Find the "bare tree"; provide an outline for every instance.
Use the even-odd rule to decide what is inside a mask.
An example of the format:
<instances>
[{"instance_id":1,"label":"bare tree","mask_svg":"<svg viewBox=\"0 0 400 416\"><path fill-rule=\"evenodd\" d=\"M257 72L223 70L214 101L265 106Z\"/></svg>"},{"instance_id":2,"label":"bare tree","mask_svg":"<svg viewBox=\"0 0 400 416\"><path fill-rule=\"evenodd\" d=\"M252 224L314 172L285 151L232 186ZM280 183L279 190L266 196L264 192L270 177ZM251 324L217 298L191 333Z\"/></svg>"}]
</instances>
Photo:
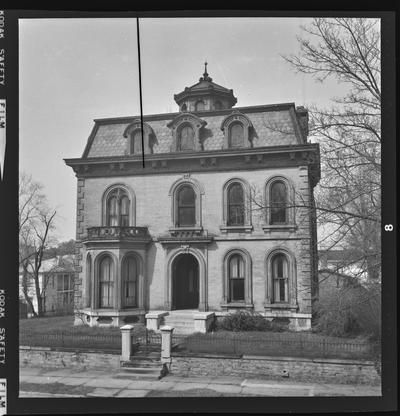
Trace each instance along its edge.
<instances>
[{"instance_id":1,"label":"bare tree","mask_svg":"<svg viewBox=\"0 0 400 416\"><path fill-rule=\"evenodd\" d=\"M35 316L43 316L44 311L43 302L49 274L41 273L43 258L44 253L54 241L52 233L55 227L56 211L49 208L45 196L42 192L42 185L34 181L30 175L23 173L20 176L19 191L19 257L20 271L22 274L21 285L24 296L32 311ZM31 297L32 290L37 300L37 310L35 310Z\"/></svg>"},{"instance_id":2,"label":"bare tree","mask_svg":"<svg viewBox=\"0 0 400 416\"><path fill-rule=\"evenodd\" d=\"M333 97L331 108L323 109L314 105L310 105L310 137L320 143L322 177L315 193L318 222L330 231L319 241L329 248L346 247L356 253L359 274L374 280L379 280L381 255L380 241L381 223L381 152L380 34L379 20L362 18L315 18L309 27L302 27L305 37L298 37L300 48L299 55L283 56L297 71L313 76L320 83L331 77L348 86L348 93L341 97Z\"/></svg>"}]
</instances>

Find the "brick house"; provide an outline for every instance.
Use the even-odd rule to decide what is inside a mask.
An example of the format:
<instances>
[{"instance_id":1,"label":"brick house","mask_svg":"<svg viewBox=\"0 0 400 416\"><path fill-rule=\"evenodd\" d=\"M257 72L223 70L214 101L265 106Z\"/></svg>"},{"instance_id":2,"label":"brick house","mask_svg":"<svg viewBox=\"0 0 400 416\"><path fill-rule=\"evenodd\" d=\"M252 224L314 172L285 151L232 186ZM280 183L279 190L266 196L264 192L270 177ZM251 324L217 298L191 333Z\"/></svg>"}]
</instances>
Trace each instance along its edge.
<instances>
[{"instance_id":1,"label":"brick house","mask_svg":"<svg viewBox=\"0 0 400 416\"><path fill-rule=\"evenodd\" d=\"M143 116L143 126L139 116L101 119L96 120L81 158L65 159L66 164L74 169L77 179L77 235L76 266L79 273L75 288L76 313L84 317L89 325L118 325L143 319L147 313L158 313L168 318L178 311L216 317L240 309L252 310L261 313L268 319L283 317L290 319L291 328L310 329L313 299L317 296L317 267L316 226L313 191L320 178L319 145L307 142L308 128L308 111L291 103L235 107L237 100L232 91L213 82L206 69L198 83L173 96L180 112ZM142 130L143 136L144 168L142 157Z\"/></svg>"}]
</instances>

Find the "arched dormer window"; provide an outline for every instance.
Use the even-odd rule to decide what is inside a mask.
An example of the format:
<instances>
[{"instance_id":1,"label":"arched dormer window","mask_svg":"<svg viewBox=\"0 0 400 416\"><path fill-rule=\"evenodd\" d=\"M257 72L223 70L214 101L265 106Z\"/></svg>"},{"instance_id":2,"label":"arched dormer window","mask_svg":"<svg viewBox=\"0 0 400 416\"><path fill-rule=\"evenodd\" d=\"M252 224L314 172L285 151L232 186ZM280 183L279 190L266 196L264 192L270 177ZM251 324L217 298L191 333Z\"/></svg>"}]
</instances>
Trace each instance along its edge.
<instances>
[{"instance_id":1,"label":"arched dormer window","mask_svg":"<svg viewBox=\"0 0 400 416\"><path fill-rule=\"evenodd\" d=\"M252 271L251 258L249 254L246 250L238 248L229 250L224 257L223 262L223 296L221 304L222 307L252 307Z\"/></svg>"},{"instance_id":2,"label":"arched dormer window","mask_svg":"<svg viewBox=\"0 0 400 416\"><path fill-rule=\"evenodd\" d=\"M171 147L171 152L188 151L198 151L202 150L202 147L200 139L201 135L201 129L208 123L191 113L181 113L166 125L171 129L173 140Z\"/></svg>"},{"instance_id":3,"label":"arched dormer window","mask_svg":"<svg viewBox=\"0 0 400 416\"><path fill-rule=\"evenodd\" d=\"M229 127L229 147L232 148L237 148L244 147L244 129L243 124L239 122L234 122L236 123L232 123Z\"/></svg>"},{"instance_id":4,"label":"arched dormer window","mask_svg":"<svg viewBox=\"0 0 400 416\"><path fill-rule=\"evenodd\" d=\"M249 232L252 230L251 217L250 185L244 179L238 178L233 178L224 184L222 197L223 203L223 225L219 227L222 232L227 232L231 231L236 232Z\"/></svg>"},{"instance_id":5,"label":"arched dormer window","mask_svg":"<svg viewBox=\"0 0 400 416\"><path fill-rule=\"evenodd\" d=\"M295 258L289 250L285 248L278 247L273 249L267 254L266 261L266 298L265 307L270 308L279 307L283 305L290 309L297 309L296 263Z\"/></svg>"},{"instance_id":6,"label":"arched dormer window","mask_svg":"<svg viewBox=\"0 0 400 416\"><path fill-rule=\"evenodd\" d=\"M193 127L189 124L184 124L179 128L178 137L179 142L178 147L179 151L187 151L194 150L195 148L195 133Z\"/></svg>"},{"instance_id":7,"label":"arched dormer window","mask_svg":"<svg viewBox=\"0 0 400 416\"><path fill-rule=\"evenodd\" d=\"M121 184L117 184L107 189L103 196L103 220L102 222L104 226L109 226L114 227L123 226L123 227L135 225L135 210L134 212L135 199L133 191L128 187Z\"/></svg>"},{"instance_id":8,"label":"arched dormer window","mask_svg":"<svg viewBox=\"0 0 400 416\"><path fill-rule=\"evenodd\" d=\"M181 111L184 112L188 111L187 110L187 105L185 104L184 103L181 107Z\"/></svg>"},{"instance_id":9,"label":"arched dormer window","mask_svg":"<svg viewBox=\"0 0 400 416\"><path fill-rule=\"evenodd\" d=\"M130 154L141 155L142 153L142 137L141 130L137 129L135 131L131 133L130 138Z\"/></svg>"},{"instance_id":10,"label":"arched dormer window","mask_svg":"<svg viewBox=\"0 0 400 416\"><path fill-rule=\"evenodd\" d=\"M265 191L266 217L267 226L263 226L264 230L269 231L275 229L296 229L295 221L294 200L294 189L290 182L287 178L279 176L280 177L273 177L267 182Z\"/></svg>"},{"instance_id":11,"label":"arched dormer window","mask_svg":"<svg viewBox=\"0 0 400 416\"><path fill-rule=\"evenodd\" d=\"M128 139L128 141L126 153L133 155L142 155L142 124L140 119L136 119L126 127L123 136ZM153 153L153 147L155 140L155 135L153 130L151 126L147 123L143 121L143 132L144 154Z\"/></svg>"},{"instance_id":12,"label":"arched dormer window","mask_svg":"<svg viewBox=\"0 0 400 416\"><path fill-rule=\"evenodd\" d=\"M224 140L223 149L231 148L252 147L252 137L251 133L252 129L252 124L250 120L246 115L241 113L237 110L235 110L222 121L221 125L221 129L224 133Z\"/></svg>"}]
</instances>

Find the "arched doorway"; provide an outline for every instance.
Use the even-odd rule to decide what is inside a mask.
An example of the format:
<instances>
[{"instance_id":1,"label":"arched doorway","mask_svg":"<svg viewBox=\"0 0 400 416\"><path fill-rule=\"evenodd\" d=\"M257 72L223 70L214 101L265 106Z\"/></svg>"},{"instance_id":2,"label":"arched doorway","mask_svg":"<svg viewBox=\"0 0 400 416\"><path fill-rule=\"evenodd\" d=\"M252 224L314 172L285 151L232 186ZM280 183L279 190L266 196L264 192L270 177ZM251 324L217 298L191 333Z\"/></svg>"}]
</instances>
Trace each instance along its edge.
<instances>
[{"instance_id":1,"label":"arched doorway","mask_svg":"<svg viewBox=\"0 0 400 416\"><path fill-rule=\"evenodd\" d=\"M197 259L192 254L180 254L174 261L172 267L172 309L198 309L199 305L199 267Z\"/></svg>"}]
</instances>

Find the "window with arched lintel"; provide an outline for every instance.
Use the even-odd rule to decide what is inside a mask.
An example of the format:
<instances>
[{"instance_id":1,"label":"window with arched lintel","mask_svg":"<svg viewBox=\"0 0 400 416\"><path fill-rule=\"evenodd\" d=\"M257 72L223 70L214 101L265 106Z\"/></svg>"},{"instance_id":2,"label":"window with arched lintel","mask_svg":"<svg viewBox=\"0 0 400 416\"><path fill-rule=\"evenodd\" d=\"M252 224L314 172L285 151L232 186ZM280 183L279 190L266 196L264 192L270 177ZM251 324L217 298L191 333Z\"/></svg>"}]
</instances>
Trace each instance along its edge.
<instances>
[{"instance_id":1,"label":"window with arched lintel","mask_svg":"<svg viewBox=\"0 0 400 416\"><path fill-rule=\"evenodd\" d=\"M251 215L250 186L244 179L238 178L232 178L224 184L222 197L223 203L223 210L222 214L223 219L223 223L220 227L222 232L235 231L243 231L248 232L252 230L251 219Z\"/></svg>"},{"instance_id":2,"label":"window with arched lintel","mask_svg":"<svg viewBox=\"0 0 400 416\"><path fill-rule=\"evenodd\" d=\"M121 276L122 284L122 306L125 308L134 308L138 307L138 290L139 276L140 272L138 260L134 255L130 254L125 257L122 262Z\"/></svg>"},{"instance_id":3,"label":"window with arched lintel","mask_svg":"<svg viewBox=\"0 0 400 416\"><path fill-rule=\"evenodd\" d=\"M229 148L239 148L244 147L244 127L242 123L240 122L234 122L236 123L232 123L229 127Z\"/></svg>"},{"instance_id":4,"label":"window with arched lintel","mask_svg":"<svg viewBox=\"0 0 400 416\"><path fill-rule=\"evenodd\" d=\"M109 255L104 255L99 263L98 272L98 302L99 308L114 308L114 263L112 259Z\"/></svg>"},{"instance_id":5,"label":"window with arched lintel","mask_svg":"<svg viewBox=\"0 0 400 416\"><path fill-rule=\"evenodd\" d=\"M208 123L192 113L182 112L167 124L167 125L171 130L173 141L172 139L171 152L190 151L198 151L202 150L201 137L202 128Z\"/></svg>"},{"instance_id":6,"label":"window with arched lintel","mask_svg":"<svg viewBox=\"0 0 400 416\"><path fill-rule=\"evenodd\" d=\"M177 195L178 214L177 216L178 224L177 222L178 227L192 227L196 225L196 195L193 189L190 185L184 185L178 190Z\"/></svg>"},{"instance_id":7,"label":"window with arched lintel","mask_svg":"<svg viewBox=\"0 0 400 416\"><path fill-rule=\"evenodd\" d=\"M286 248L282 247L278 247L268 251L266 258L266 296L265 307L269 308L280 307L288 308L293 310L297 308L297 288L296 265L296 261L294 255Z\"/></svg>"},{"instance_id":8,"label":"window with arched lintel","mask_svg":"<svg viewBox=\"0 0 400 416\"><path fill-rule=\"evenodd\" d=\"M270 208L271 212L270 217L270 224L287 224L287 211L288 207L287 188L284 182L279 180L273 182L270 188Z\"/></svg>"},{"instance_id":9,"label":"window with arched lintel","mask_svg":"<svg viewBox=\"0 0 400 416\"><path fill-rule=\"evenodd\" d=\"M120 188L116 188L108 197L107 202L107 209L106 213L107 223L106 225L111 226L129 226L129 221L130 201L128 196L125 191Z\"/></svg>"},{"instance_id":10,"label":"window with arched lintel","mask_svg":"<svg viewBox=\"0 0 400 416\"><path fill-rule=\"evenodd\" d=\"M102 222L104 226L117 227L135 226L136 219L135 218L135 197L133 191L127 186L123 184L115 184L110 187L104 192L102 201L103 209L103 215Z\"/></svg>"},{"instance_id":11,"label":"window with arched lintel","mask_svg":"<svg viewBox=\"0 0 400 416\"><path fill-rule=\"evenodd\" d=\"M179 151L188 151L195 150L195 133L193 127L189 124L185 124L179 128L179 129L178 135L179 143L178 147Z\"/></svg>"},{"instance_id":12,"label":"window with arched lintel","mask_svg":"<svg viewBox=\"0 0 400 416\"><path fill-rule=\"evenodd\" d=\"M238 254L234 254L229 258L228 269L228 277L229 281L228 286L229 286L228 297L228 302L244 302L245 298L244 291L245 293L245 274L244 261L242 256Z\"/></svg>"},{"instance_id":13,"label":"window with arched lintel","mask_svg":"<svg viewBox=\"0 0 400 416\"><path fill-rule=\"evenodd\" d=\"M225 117L221 124L221 129L224 133L224 139L223 148L227 149L232 147L232 149L245 147L252 147L252 131L253 127L251 121L245 114L241 113L237 110L234 110L231 114Z\"/></svg>"},{"instance_id":14,"label":"window with arched lintel","mask_svg":"<svg viewBox=\"0 0 400 416\"><path fill-rule=\"evenodd\" d=\"M234 182L228 187L227 196L227 201L228 205L227 213L228 217L227 220L227 225L230 226L244 225L245 217L244 219L245 205L245 200L243 186L239 182Z\"/></svg>"},{"instance_id":15,"label":"window with arched lintel","mask_svg":"<svg viewBox=\"0 0 400 416\"><path fill-rule=\"evenodd\" d=\"M85 307L91 307L91 302L92 296L91 292L92 288L92 258L90 253L88 253L86 259L86 271L85 286L84 291L85 289Z\"/></svg>"},{"instance_id":16,"label":"window with arched lintel","mask_svg":"<svg viewBox=\"0 0 400 416\"><path fill-rule=\"evenodd\" d=\"M250 308L253 306L252 301L252 267L250 254L245 249L230 249L225 255L223 259L223 297L221 303L221 307L241 307Z\"/></svg>"},{"instance_id":17,"label":"window with arched lintel","mask_svg":"<svg viewBox=\"0 0 400 416\"><path fill-rule=\"evenodd\" d=\"M295 200L294 188L291 182L288 178L281 176L274 176L267 181L265 189L266 222L266 225L262 227L266 231L272 231L275 229L279 229L296 230L294 202Z\"/></svg>"},{"instance_id":18,"label":"window with arched lintel","mask_svg":"<svg viewBox=\"0 0 400 416\"><path fill-rule=\"evenodd\" d=\"M171 231L182 229L201 230L201 199L204 192L204 188L195 178L186 177L176 181L171 187L169 193L172 205L171 208L172 226Z\"/></svg>"},{"instance_id":19,"label":"window with arched lintel","mask_svg":"<svg viewBox=\"0 0 400 416\"><path fill-rule=\"evenodd\" d=\"M123 136L128 139L127 148L126 153L133 155L142 155L142 142L144 145L143 149L145 154L153 153L153 148L155 141L155 136L154 132L152 128L148 123L144 122L142 123L140 119L136 119L126 127L124 131ZM143 139L142 136L142 127L143 129Z\"/></svg>"}]
</instances>

